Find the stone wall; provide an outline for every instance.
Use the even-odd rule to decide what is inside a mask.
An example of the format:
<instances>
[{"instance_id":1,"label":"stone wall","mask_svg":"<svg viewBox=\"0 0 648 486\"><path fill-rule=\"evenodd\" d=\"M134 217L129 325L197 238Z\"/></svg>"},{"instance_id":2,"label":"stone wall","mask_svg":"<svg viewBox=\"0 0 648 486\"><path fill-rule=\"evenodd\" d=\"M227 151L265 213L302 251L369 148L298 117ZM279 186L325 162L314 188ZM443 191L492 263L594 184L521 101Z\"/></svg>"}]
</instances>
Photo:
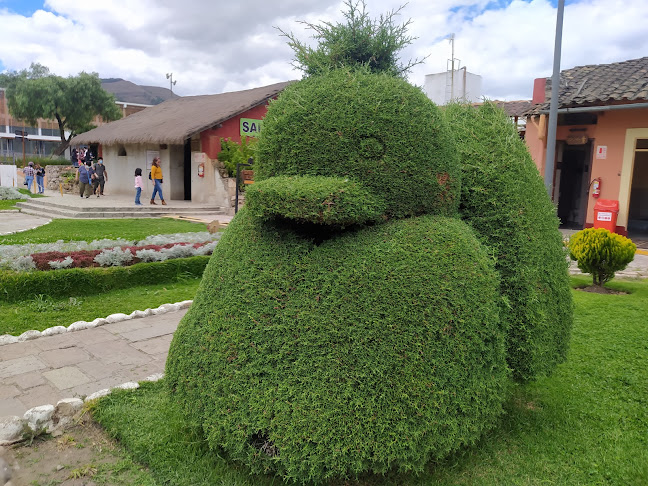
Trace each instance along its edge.
<instances>
[{"instance_id":1,"label":"stone wall","mask_svg":"<svg viewBox=\"0 0 648 486\"><path fill-rule=\"evenodd\" d=\"M61 184L64 193L78 193L78 182L74 181L76 174L76 169L70 165L47 165L45 168L45 183L47 189L58 191ZM71 174L73 177L65 177L64 174Z\"/></svg>"}]
</instances>

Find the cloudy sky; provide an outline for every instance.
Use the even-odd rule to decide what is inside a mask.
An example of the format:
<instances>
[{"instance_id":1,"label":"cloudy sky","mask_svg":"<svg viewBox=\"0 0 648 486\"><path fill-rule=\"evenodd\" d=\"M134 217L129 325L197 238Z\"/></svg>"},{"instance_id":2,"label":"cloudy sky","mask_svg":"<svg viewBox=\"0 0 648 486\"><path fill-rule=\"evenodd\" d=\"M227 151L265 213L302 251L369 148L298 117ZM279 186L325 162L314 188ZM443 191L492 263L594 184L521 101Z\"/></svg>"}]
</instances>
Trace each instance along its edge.
<instances>
[{"instance_id":1,"label":"cloudy sky","mask_svg":"<svg viewBox=\"0 0 648 486\"><path fill-rule=\"evenodd\" d=\"M300 77L301 73L292 68L293 53L275 27L294 32L302 41L309 41L310 34L299 22L341 21L344 4L338 0L218 0L0 0L0 71L28 68L31 62L39 62L58 75L77 75L80 71L97 72L103 78L123 78L139 84L169 87L166 73L173 73L174 91L181 95L211 94L261 86ZM418 38L401 56L404 60L429 56L424 63L411 70L409 82L423 86L425 74L445 72L451 54L448 34L455 33L455 56L468 71L482 76L483 95L492 99L530 99L534 79L552 73L557 0L410 0L402 11L399 24L411 18L410 34ZM561 68L620 61L648 56L648 11L645 0L566 0ZM406 2L388 0L365 0L372 19Z\"/></svg>"}]
</instances>

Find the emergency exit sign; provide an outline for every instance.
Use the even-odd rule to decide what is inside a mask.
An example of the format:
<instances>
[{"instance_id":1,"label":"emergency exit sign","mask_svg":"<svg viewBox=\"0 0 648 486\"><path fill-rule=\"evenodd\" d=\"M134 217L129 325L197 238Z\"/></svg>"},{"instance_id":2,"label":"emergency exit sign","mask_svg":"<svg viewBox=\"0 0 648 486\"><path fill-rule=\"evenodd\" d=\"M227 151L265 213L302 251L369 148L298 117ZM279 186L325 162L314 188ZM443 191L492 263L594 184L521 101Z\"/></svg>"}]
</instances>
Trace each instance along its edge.
<instances>
[{"instance_id":1,"label":"emergency exit sign","mask_svg":"<svg viewBox=\"0 0 648 486\"><path fill-rule=\"evenodd\" d=\"M240 134L243 138L243 136L254 137L258 137L261 130L262 120L258 119L240 118Z\"/></svg>"},{"instance_id":2,"label":"emergency exit sign","mask_svg":"<svg viewBox=\"0 0 648 486\"><path fill-rule=\"evenodd\" d=\"M607 157L607 146L597 146L596 151L596 158L599 159L606 159Z\"/></svg>"}]
</instances>

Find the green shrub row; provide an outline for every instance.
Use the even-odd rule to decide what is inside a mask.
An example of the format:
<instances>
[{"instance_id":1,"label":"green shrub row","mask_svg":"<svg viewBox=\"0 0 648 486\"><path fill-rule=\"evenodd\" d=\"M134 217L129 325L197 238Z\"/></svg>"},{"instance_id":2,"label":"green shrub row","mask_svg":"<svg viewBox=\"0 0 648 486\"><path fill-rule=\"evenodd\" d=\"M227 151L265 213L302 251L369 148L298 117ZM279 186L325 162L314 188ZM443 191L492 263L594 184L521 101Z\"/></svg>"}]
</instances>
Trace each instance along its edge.
<instances>
[{"instance_id":1,"label":"green shrub row","mask_svg":"<svg viewBox=\"0 0 648 486\"><path fill-rule=\"evenodd\" d=\"M384 202L358 183L342 178L307 176L278 176L257 183L246 191L246 203L250 212L261 219L268 219L278 216L302 222L342 226L377 221L385 210Z\"/></svg>"},{"instance_id":2,"label":"green shrub row","mask_svg":"<svg viewBox=\"0 0 648 486\"><path fill-rule=\"evenodd\" d=\"M37 157L33 157L27 156L25 159L25 166L31 161L44 167L48 165L66 165L64 166L73 165L69 158L61 158ZM22 159L16 160L16 164L19 168L23 166L23 162Z\"/></svg>"},{"instance_id":3,"label":"green shrub row","mask_svg":"<svg viewBox=\"0 0 648 486\"><path fill-rule=\"evenodd\" d=\"M170 260L162 262L140 263L127 267L85 268L64 269L51 272L44 272L40 271L26 272L0 271L0 301L13 302L31 299L41 294L56 298L89 294L97 294L115 289L121 289L148 284L173 282L188 278L200 278L209 260L210 256L195 256L195 257Z\"/></svg>"},{"instance_id":4,"label":"green shrub row","mask_svg":"<svg viewBox=\"0 0 648 486\"><path fill-rule=\"evenodd\" d=\"M515 378L520 381L530 380L540 375L551 373L555 366L566 359L572 322L572 303L567 268L567 256L558 227L559 222L542 180L525 144L519 137L515 127L505 112L492 103L486 103L477 108L469 105L452 104L446 108L445 113L456 139L462 167L462 185L460 207L460 216L473 227L482 243L491 249L501 278L501 293L504 298L501 313L503 324L508 331L508 361Z\"/></svg>"}]
</instances>

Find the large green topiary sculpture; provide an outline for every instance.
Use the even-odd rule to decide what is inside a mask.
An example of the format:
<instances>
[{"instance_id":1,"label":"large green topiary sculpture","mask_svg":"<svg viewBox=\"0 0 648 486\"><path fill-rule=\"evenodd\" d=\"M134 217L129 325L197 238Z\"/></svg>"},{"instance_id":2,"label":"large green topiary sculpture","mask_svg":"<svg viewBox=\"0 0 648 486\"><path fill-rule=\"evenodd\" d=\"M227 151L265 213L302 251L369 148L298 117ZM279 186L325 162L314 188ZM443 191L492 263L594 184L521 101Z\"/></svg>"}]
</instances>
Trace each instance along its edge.
<instances>
[{"instance_id":1,"label":"large green topiary sculpture","mask_svg":"<svg viewBox=\"0 0 648 486\"><path fill-rule=\"evenodd\" d=\"M448 106L445 113L456 139L461 162L463 180L460 207L460 216L472 226L481 242L491 248L496 259L496 267L501 276L501 292L504 297L501 314L502 320L508 331L508 362L517 381L526 381L543 374L549 374L557 364L565 360L572 326L572 301L568 279L567 253L558 230L559 222L540 175L509 117L493 103L488 102L479 107L455 104Z\"/></svg>"},{"instance_id":2,"label":"large green topiary sculpture","mask_svg":"<svg viewBox=\"0 0 648 486\"><path fill-rule=\"evenodd\" d=\"M443 115L422 93L402 80L355 71L339 70L293 84L270 106L259 143L256 184L248 188L247 206L234 218L213 254L192 307L176 330L167 361L167 385L193 422L202 427L210 446L258 472L274 472L302 483L390 470L420 471L429 460L441 458L463 445L475 442L498 419L509 381L506 351L507 326L502 321L502 285L490 252L457 213L460 192L458 152ZM541 346L533 340L528 349Z\"/></svg>"}]
</instances>

